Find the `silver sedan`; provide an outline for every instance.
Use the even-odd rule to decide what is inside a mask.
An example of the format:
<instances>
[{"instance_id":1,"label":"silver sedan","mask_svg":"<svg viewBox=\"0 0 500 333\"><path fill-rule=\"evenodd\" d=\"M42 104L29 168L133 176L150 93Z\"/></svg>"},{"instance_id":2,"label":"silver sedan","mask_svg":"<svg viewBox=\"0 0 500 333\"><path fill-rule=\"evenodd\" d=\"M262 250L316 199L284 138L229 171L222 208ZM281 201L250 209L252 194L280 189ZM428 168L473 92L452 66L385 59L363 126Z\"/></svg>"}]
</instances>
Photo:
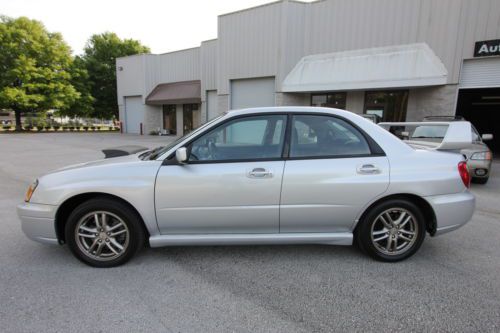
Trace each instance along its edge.
<instances>
[{"instance_id":1,"label":"silver sedan","mask_svg":"<svg viewBox=\"0 0 500 333\"><path fill-rule=\"evenodd\" d=\"M350 245L354 242L366 253L376 259L393 262L408 258L418 250L427 234L434 236L459 228L471 219L476 200L469 190L470 177L463 156L459 154L414 149L372 122L350 112L327 108L291 107L276 107L230 111L167 146L144 152L71 166L40 177L29 187L24 203L17 207L24 233L33 240L51 244L66 244L78 259L91 266L108 267L123 264L147 243L152 247L187 245L272 244L315 244Z\"/></svg>"}]
</instances>

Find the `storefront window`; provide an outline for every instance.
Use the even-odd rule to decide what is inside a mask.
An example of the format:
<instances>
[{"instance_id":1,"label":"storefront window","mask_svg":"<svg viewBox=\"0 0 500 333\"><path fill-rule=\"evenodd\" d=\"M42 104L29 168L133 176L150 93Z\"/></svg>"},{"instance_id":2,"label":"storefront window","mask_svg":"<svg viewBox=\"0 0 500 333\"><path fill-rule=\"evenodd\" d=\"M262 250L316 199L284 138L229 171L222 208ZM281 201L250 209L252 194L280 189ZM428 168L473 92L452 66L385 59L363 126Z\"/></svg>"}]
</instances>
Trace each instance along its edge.
<instances>
[{"instance_id":1,"label":"storefront window","mask_svg":"<svg viewBox=\"0 0 500 333\"><path fill-rule=\"evenodd\" d=\"M388 121L401 122L406 120L406 115L408 99L408 90L403 90L401 91L376 91L366 92L365 97L364 113L376 115L383 121Z\"/></svg>"},{"instance_id":2,"label":"storefront window","mask_svg":"<svg viewBox=\"0 0 500 333\"><path fill-rule=\"evenodd\" d=\"M175 135L177 134L176 110L176 105L163 105L163 128L168 131L167 132L168 134Z\"/></svg>"},{"instance_id":3,"label":"storefront window","mask_svg":"<svg viewBox=\"0 0 500 333\"><path fill-rule=\"evenodd\" d=\"M339 92L337 93L315 94L311 94L311 106L324 107L328 107L342 109L346 108L346 92Z\"/></svg>"}]
</instances>

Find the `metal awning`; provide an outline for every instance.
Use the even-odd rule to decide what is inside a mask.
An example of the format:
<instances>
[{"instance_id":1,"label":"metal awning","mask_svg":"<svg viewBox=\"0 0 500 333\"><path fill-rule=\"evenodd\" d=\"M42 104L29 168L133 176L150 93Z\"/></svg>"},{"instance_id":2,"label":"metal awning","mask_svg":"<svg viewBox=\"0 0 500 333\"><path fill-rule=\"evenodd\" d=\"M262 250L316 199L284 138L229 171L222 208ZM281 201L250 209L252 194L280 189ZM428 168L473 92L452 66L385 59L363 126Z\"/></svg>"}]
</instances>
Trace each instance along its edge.
<instances>
[{"instance_id":1,"label":"metal awning","mask_svg":"<svg viewBox=\"0 0 500 333\"><path fill-rule=\"evenodd\" d=\"M284 80L282 87L282 92L305 92L351 90L359 90L404 87L415 87L439 85L447 84L447 71L444 65L426 43L413 44L374 48L306 56L301 59Z\"/></svg>"},{"instance_id":2,"label":"metal awning","mask_svg":"<svg viewBox=\"0 0 500 333\"><path fill-rule=\"evenodd\" d=\"M193 81L187 81L161 84L157 85L153 90L146 98L146 104L152 105L175 104L182 104L201 103L201 85L199 80L195 80Z\"/></svg>"}]
</instances>

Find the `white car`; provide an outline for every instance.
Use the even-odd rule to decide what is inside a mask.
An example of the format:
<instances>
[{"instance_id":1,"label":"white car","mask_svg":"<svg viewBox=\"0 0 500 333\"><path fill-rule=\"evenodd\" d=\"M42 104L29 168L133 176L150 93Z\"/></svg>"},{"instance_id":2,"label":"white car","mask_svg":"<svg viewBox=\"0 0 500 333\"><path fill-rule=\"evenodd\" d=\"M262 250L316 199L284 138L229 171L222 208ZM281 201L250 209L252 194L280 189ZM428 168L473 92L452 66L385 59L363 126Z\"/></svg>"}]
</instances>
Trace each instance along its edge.
<instances>
[{"instance_id":1,"label":"white car","mask_svg":"<svg viewBox=\"0 0 500 333\"><path fill-rule=\"evenodd\" d=\"M147 242L151 247L189 245L270 244L313 244L352 245L354 240L366 253L379 260L396 261L407 258L416 252L423 242L426 233L435 236L458 228L471 219L476 199L468 190L470 179L463 156L459 154L416 150L375 124L351 112L328 108L292 107L277 107L240 110L228 112L168 146L140 153L71 166L40 177L28 190L24 203L17 207L25 234L33 240L51 244L67 244L76 257L87 264L99 267L115 266L126 262Z\"/></svg>"}]
</instances>

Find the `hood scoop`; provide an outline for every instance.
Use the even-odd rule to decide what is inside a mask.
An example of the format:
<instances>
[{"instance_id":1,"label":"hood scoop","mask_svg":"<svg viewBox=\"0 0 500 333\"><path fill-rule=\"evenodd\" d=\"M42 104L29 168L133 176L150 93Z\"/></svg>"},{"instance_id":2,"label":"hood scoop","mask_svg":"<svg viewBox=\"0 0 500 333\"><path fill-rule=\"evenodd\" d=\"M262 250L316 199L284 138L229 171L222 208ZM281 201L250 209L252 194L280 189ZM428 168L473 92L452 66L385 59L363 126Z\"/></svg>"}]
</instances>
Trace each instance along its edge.
<instances>
[{"instance_id":1,"label":"hood scoop","mask_svg":"<svg viewBox=\"0 0 500 333\"><path fill-rule=\"evenodd\" d=\"M129 155L139 153L139 152L148 150L148 148L142 146L132 145L127 145L125 146L121 146L110 148L103 149L102 151L105 156L106 159L116 157Z\"/></svg>"}]
</instances>

